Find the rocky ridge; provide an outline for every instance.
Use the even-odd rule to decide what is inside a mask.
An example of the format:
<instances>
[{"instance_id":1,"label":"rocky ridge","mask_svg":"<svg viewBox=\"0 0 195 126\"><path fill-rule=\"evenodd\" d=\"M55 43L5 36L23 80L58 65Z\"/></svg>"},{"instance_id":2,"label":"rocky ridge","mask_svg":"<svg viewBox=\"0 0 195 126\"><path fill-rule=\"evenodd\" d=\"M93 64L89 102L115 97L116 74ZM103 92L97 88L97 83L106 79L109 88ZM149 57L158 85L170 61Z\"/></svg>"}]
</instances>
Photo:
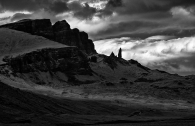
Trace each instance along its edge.
<instances>
[{"instance_id":1,"label":"rocky ridge","mask_svg":"<svg viewBox=\"0 0 195 126\"><path fill-rule=\"evenodd\" d=\"M7 28L16 30L32 34L33 35L43 36L44 37L51 40L67 45L71 46L75 46L79 48L81 50L88 54L95 54L96 52L94 46L93 41L88 38L88 34L84 32L81 32L77 29L71 29L70 26L65 20L56 22L53 26L51 22L49 19L39 19L33 20L29 19L25 19L14 23L7 24L0 26L0 28Z\"/></svg>"}]
</instances>

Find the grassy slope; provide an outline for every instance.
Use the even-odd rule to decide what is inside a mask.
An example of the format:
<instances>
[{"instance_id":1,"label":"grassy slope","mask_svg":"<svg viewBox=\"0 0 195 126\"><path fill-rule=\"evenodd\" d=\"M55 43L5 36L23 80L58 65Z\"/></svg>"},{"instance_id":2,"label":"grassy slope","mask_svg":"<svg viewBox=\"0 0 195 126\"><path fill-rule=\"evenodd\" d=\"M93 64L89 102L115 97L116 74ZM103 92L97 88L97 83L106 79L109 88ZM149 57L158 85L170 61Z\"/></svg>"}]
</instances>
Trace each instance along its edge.
<instances>
[{"instance_id":1,"label":"grassy slope","mask_svg":"<svg viewBox=\"0 0 195 126\"><path fill-rule=\"evenodd\" d=\"M22 32L9 29L7 29L1 28L0 31L0 62L4 56L10 55L14 56L18 54L21 54L33 51L39 49L52 47L53 48L66 47L68 46L52 41L47 39L40 36L31 35L27 33Z\"/></svg>"},{"instance_id":2,"label":"grassy slope","mask_svg":"<svg viewBox=\"0 0 195 126\"><path fill-rule=\"evenodd\" d=\"M187 116L191 116L193 112L186 111L172 110L166 110L154 109L142 106L133 105L126 107L115 105L111 102L107 101L89 100L74 100L50 97L19 90L19 89L14 88L0 82L1 89L0 87L0 111L1 109L0 118L0 124L5 124L12 125L10 124L21 125L57 125L64 124L62 125L69 124L96 124L101 123L99 124L110 123L121 123L134 121L138 121L138 122L142 121L157 120L179 118Z\"/></svg>"}]
</instances>

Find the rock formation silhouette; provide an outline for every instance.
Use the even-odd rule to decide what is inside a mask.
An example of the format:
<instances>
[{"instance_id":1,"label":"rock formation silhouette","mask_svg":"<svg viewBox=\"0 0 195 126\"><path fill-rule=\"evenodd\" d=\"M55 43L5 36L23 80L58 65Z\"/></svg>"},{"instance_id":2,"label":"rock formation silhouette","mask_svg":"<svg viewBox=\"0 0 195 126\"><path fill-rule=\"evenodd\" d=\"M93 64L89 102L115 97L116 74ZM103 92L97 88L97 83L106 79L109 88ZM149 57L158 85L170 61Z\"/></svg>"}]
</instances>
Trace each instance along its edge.
<instances>
[{"instance_id":1,"label":"rock formation silhouette","mask_svg":"<svg viewBox=\"0 0 195 126\"><path fill-rule=\"evenodd\" d=\"M29 33L33 35L43 36L44 37L51 40L67 45L71 46L75 46L77 47L84 52L88 54L95 54L96 52L94 45L92 40L88 38L88 34L84 32L81 32L77 29L71 29L70 26L65 20L56 22L53 26L50 20L51 19L37 19L33 20L29 19L25 19L14 23L7 24L0 26L0 28L7 28L15 30Z\"/></svg>"},{"instance_id":2,"label":"rock formation silhouette","mask_svg":"<svg viewBox=\"0 0 195 126\"><path fill-rule=\"evenodd\" d=\"M118 54L118 58L122 58L122 49L120 47Z\"/></svg>"}]
</instances>

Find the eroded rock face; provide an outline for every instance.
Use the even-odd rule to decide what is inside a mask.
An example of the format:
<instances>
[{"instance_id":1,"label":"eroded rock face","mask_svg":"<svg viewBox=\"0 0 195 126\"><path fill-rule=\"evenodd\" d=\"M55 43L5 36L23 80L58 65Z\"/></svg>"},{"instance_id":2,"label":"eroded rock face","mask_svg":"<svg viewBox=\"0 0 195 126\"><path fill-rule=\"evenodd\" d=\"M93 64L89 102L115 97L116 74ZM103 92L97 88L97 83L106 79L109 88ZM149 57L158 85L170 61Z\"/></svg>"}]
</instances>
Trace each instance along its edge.
<instances>
[{"instance_id":1,"label":"eroded rock face","mask_svg":"<svg viewBox=\"0 0 195 126\"><path fill-rule=\"evenodd\" d=\"M67 31L71 30L70 26L64 19L63 21L59 21L54 24L53 26L53 30L57 32L62 31Z\"/></svg>"},{"instance_id":2,"label":"eroded rock face","mask_svg":"<svg viewBox=\"0 0 195 126\"><path fill-rule=\"evenodd\" d=\"M55 37L55 41L60 42L60 43L72 46L76 46L80 49L88 54L91 54L96 53L93 42L88 38L88 34L84 32L80 32L79 30L75 28L76 29L70 29L70 25L65 21L60 21L56 22L53 26L53 28Z\"/></svg>"},{"instance_id":3,"label":"eroded rock face","mask_svg":"<svg viewBox=\"0 0 195 126\"><path fill-rule=\"evenodd\" d=\"M12 29L29 33L35 35L42 36L49 39L63 44L72 46L76 46L83 51L88 54L92 54L96 53L94 45L92 40L88 39L88 34L84 32L81 32L77 29L71 29L70 26L65 20L56 22L52 27L52 25L50 20L48 19L40 19L34 20L26 19L24 20L23 20L13 23L0 26L0 28L8 28Z\"/></svg>"},{"instance_id":4,"label":"eroded rock face","mask_svg":"<svg viewBox=\"0 0 195 126\"><path fill-rule=\"evenodd\" d=\"M64 48L53 49L53 48L48 49L44 49L36 51L31 52L26 54L21 55L14 58L7 59L5 60L9 65L14 73L27 73L40 71L41 72L53 72L53 73L57 72L61 72L67 74L67 76L71 75L80 74L91 74L91 70L88 63L88 59L86 55L79 50L78 48L74 47L68 47Z\"/></svg>"}]
</instances>

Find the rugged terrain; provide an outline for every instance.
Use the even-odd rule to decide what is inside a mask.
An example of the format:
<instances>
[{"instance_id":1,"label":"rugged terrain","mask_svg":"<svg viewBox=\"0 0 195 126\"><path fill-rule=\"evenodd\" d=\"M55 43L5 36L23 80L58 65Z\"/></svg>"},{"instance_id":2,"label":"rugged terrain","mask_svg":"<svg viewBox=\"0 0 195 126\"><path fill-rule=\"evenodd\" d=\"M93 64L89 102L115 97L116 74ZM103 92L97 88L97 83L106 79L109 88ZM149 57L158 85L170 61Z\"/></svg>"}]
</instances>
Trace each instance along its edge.
<instances>
[{"instance_id":1,"label":"rugged terrain","mask_svg":"<svg viewBox=\"0 0 195 126\"><path fill-rule=\"evenodd\" d=\"M42 20L24 20L14 23L0 26L0 39L1 51L0 55L1 59L0 70L0 82L1 87L0 100L1 100L0 107L2 111L0 123L10 125L64 125L107 124L136 124L140 123L146 125L151 122L154 125L168 122L172 123L176 120L186 123L193 124L195 105L195 89L194 76L188 76L184 77L167 73L159 70L152 70L143 66L135 60L126 61L122 57L121 49L118 57L113 54L106 56L101 54L97 54L94 48L93 42L89 39L87 34L76 29L72 30L66 21L60 21L52 25L50 20L44 19Z\"/></svg>"},{"instance_id":2,"label":"rugged terrain","mask_svg":"<svg viewBox=\"0 0 195 126\"><path fill-rule=\"evenodd\" d=\"M63 44L71 46L75 46L79 48L81 50L88 54L96 53L92 40L88 39L88 34L84 32L81 32L77 29L71 29L70 26L65 20L56 22L54 25L52 25L50 20L48 19L39 19L35 20L26 19L13 23L0 26L0 28L7 28L15 30L24 32L29 33L33 35L42 36L46 38Z\"/></svg>"}]
</instances>

